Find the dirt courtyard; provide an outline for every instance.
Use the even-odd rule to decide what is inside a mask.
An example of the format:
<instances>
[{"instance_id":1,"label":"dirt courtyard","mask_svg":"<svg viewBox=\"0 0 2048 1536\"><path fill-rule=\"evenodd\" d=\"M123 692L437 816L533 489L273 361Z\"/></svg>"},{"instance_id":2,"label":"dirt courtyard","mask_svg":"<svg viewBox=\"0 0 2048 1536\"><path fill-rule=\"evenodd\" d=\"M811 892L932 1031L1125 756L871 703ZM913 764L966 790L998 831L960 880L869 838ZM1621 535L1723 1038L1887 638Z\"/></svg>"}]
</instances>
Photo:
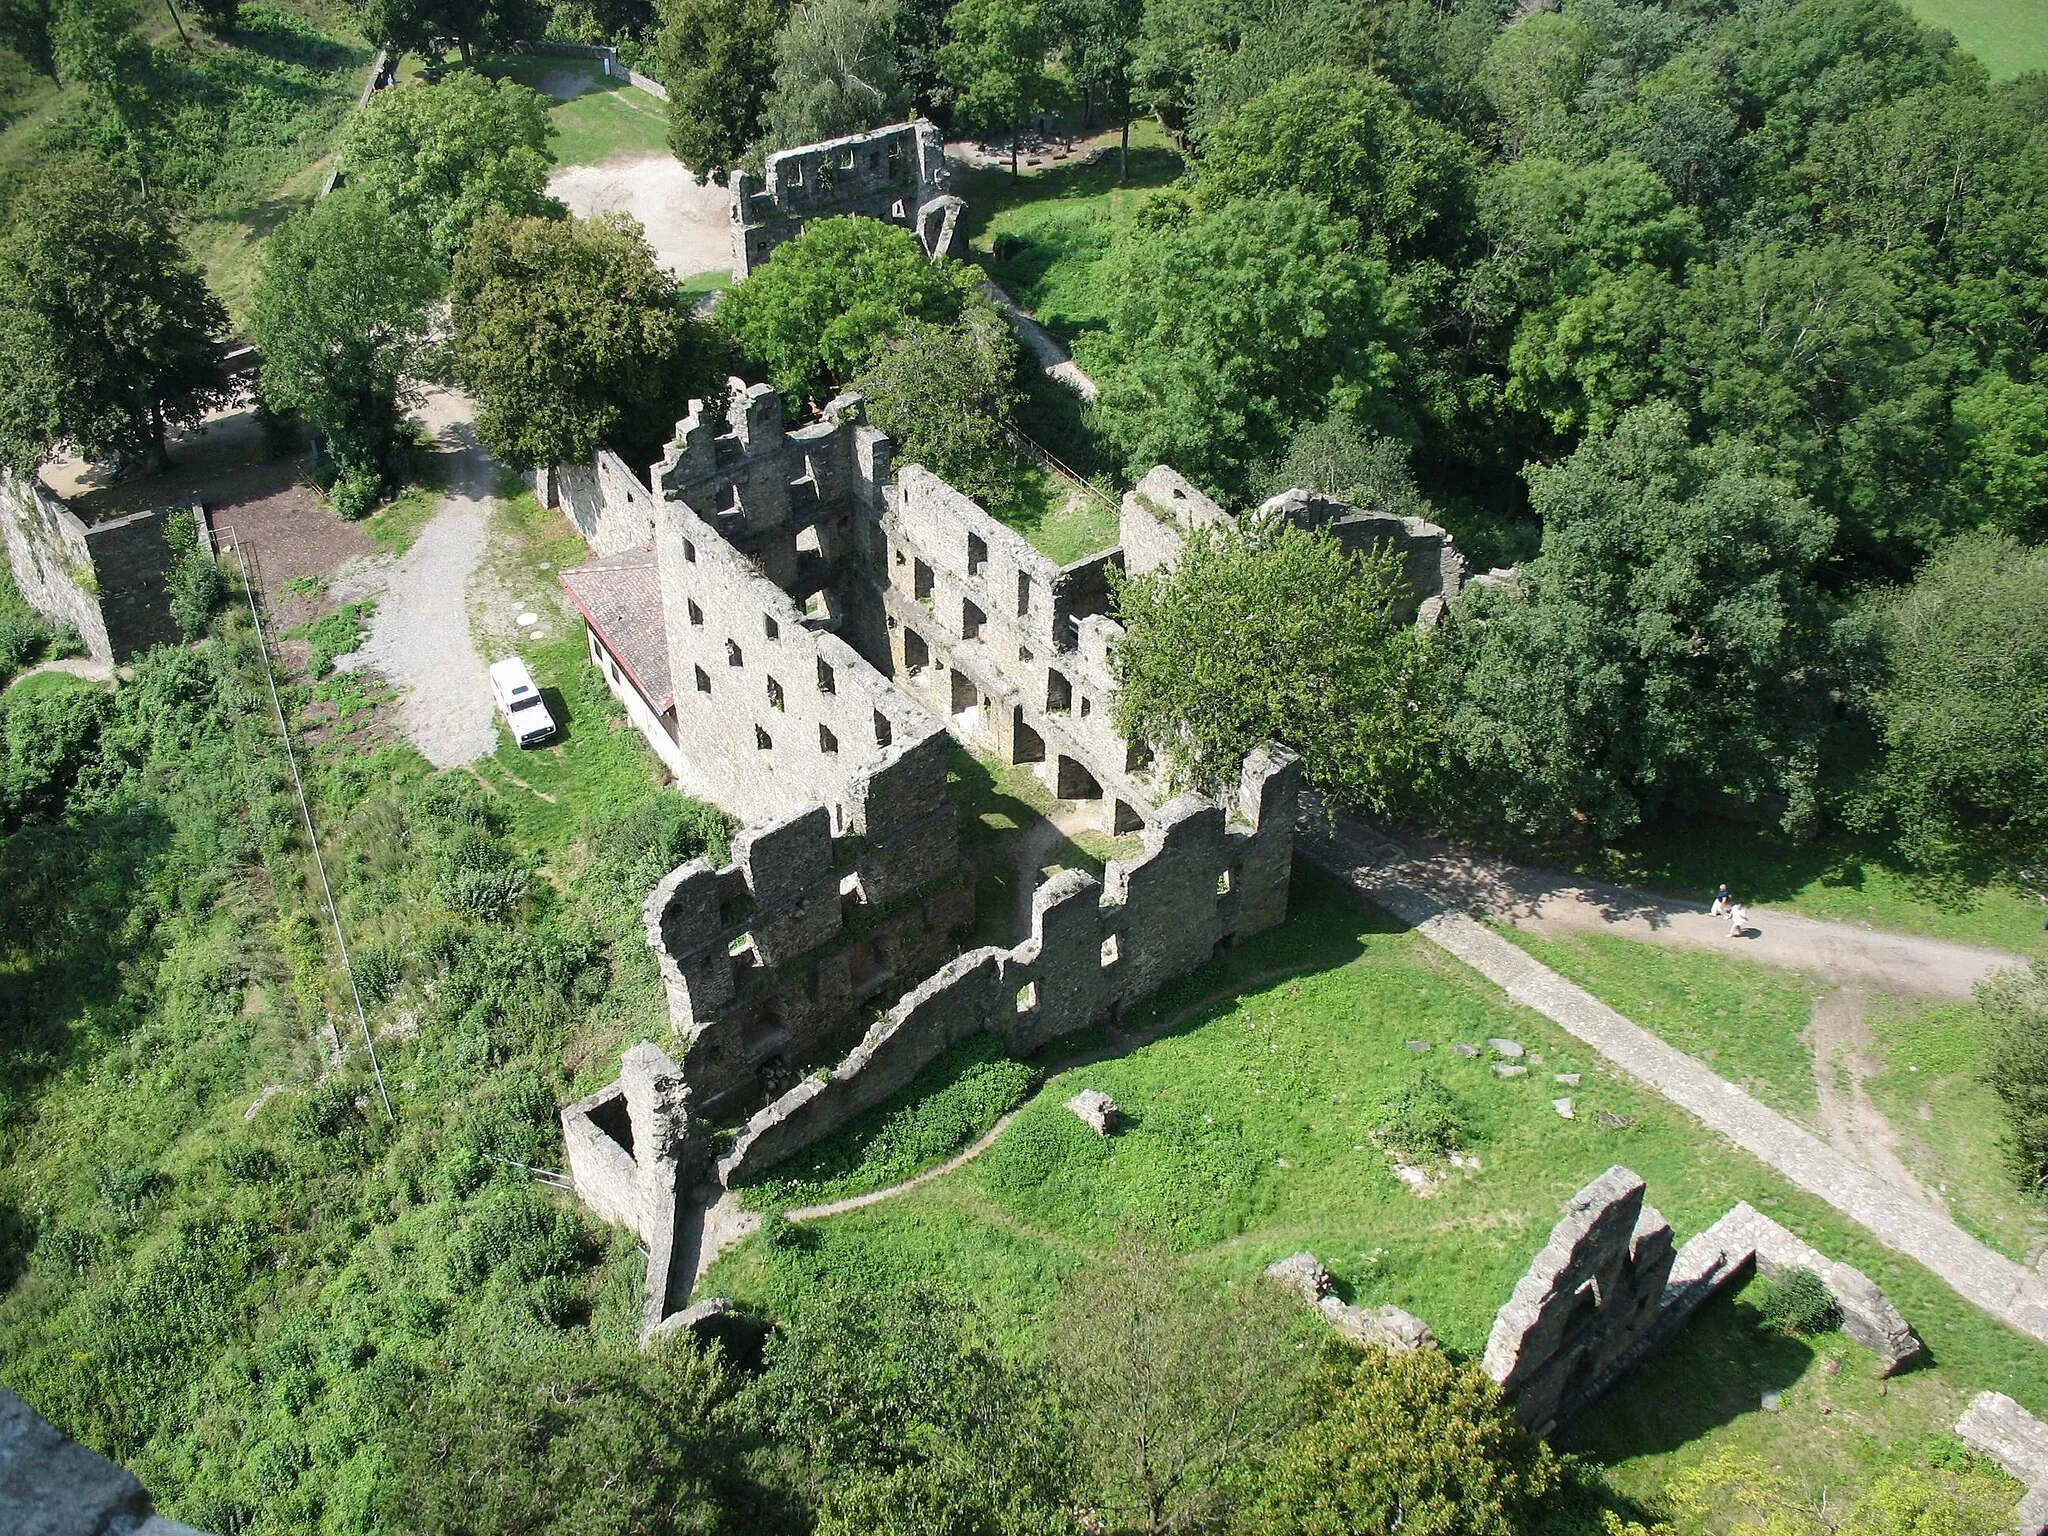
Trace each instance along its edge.
<instances>
[{"instance_id":1,"label":"dirt courtyard","mask_svg":"<svg viewBox=\"0 0 2048 1536\"><path fill-rule=\"evenodd\" d=\"M664 154L621 160L602 165L565 167L551 178L547 190L578 216L621 211L640 221L659 264L677 278L731 267L730 190L700 181L682 163Z\"/></svg>"}]
</instances>

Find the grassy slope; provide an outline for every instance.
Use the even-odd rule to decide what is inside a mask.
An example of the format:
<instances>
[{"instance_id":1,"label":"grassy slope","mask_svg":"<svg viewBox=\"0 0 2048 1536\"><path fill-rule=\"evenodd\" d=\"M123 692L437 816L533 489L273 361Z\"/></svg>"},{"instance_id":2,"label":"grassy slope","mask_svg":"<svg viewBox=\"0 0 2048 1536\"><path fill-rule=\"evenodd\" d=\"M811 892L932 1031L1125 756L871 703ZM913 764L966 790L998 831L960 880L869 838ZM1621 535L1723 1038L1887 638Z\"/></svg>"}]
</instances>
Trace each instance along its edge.
<instances>
[{"instance_id":1,"label":"grassy slope","mask_svg":"<svg viewBox=\"0 0 2048 1536\"><path fill-rule=\"evenodd\" d=\"M1962 46L1984 60L1994 78L2002 79L2030 70L2048 70L2048 0L1905 0L1908 7L1922 22L1951 30Z\"/></svg>"},{"instance_id":2,"label":"grassy slope","mask_svg":"<svg viewBox=\"0 0 2048 1536\"><path fill-rule=\"evenodd\" d=\"M665 108L658 99L618 78L607 78L598 61L554 57L498 56L484 60L481 67L494 76L513 78L555 99L548 113L557 134L548 147L562 166L597 165L617 160L667 154Z\"/></svg>"},{"instance_id":3,"label":"grassy slope","mask_svg":"<svg viewBox=\"0 0 2048 1536\"><path fill-rule=\"evenodd\" d=\"M1674 1046L1710 1064L1719 1074L1748 1088L1779 1111L1809 1119L1816 1105L1811 1053L1803 1038L1814 997L1830 989L1821 980L1714 954L1668 949L1613 935L1593 934L1546 938L1502 924L1501 935Z\"/></svg>"},{"instance_id":4,"label":"grassy slope","mask_svg":"<svg viewBox=\"0 0 2048 1536\"><path fill-rule=\"evenodd\" d=\"M1163 1235L1200 1267L1238 1276L1302 1246L1316 1250L1354 1300L1399 1303L1428 1320L1451 1350L1470 1355L1482 1348L1494 1314L1573 1190L1617 1161L1640 1172L1682 1239L1745 1198L1879 1280L1932 1345L1936 1364L1891 1384L1869 1443L1855 1441L1853 1457L1946 1429L1969 1394L1990 1386L2048 1408L2048 1352L1991 1322L1920 1267L1876 1247L1856 1228L1665 1104L1602 1068L1583 1048L1319 878L1301 871L1293 919L1169 990L1146 1011L1157 1015L1278 967L1313 967L1219 1005L1137 1054L1050 1079L979 1161L897 1201L801 1230L777 1244L756 1238L720 1259L708 1289L776 1307L822 1275L878 1287L925 1281L978 1298L1013 1336L1033 1336L1064 1277L1132 1228ZM1584 1431L1633 1484L1652 1491L1671 1463L1747 1437L1767 1438L1794 1467L1835 1476L1846 1419L1820 1412L1830 1391L1877 1399L1866 1358L1853 1353L1825 1391L1809 1375L1825 1365L1752 1342L1711 1373L1652 1368L1634 1388L1662 1405L1654 1418L1615 1409L1588 1420ZM1420 1200L1394 1179L1370 1138L1381 1097L1425 1066L1437 1071L1467 1105L1482 1171L1456 1174L1433 1199ZM1505 1082L1447 1050L1453 1040L1511 1034L1545 1059L1527 1078ZM1082 1085L1107 1090L1131 1116L1127 1130L1100 1141L1061 1106ZM1550 1106L1552 1070L1580 1070L1576 1120L1562 1121ZM1797 1381L1788 1409L1759 1429L1758 1393ZM1436 1047L1420 1060L1404 1043L1420 1036ZM1702 1331L1688 1347L1719 1349L1718 1335ZM1602 1109L1632 1122L1616 1130L1596 1121Z\"/></svg>"}]
</instances>

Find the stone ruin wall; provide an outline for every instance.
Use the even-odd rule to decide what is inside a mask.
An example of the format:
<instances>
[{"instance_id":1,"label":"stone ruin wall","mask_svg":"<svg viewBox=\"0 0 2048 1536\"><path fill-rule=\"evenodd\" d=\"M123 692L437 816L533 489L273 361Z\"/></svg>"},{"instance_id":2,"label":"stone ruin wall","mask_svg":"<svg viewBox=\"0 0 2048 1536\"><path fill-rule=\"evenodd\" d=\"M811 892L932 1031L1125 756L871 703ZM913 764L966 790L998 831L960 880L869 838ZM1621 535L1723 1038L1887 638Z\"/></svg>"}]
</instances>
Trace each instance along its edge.
<instances>
[{"instance_id":1,"label":"stone ruin wall","mask_svg":"<svg viewBox=\"0 0 2048 1536\"><path fill-rule=\"evenodd\" d=\"M929 121L915 120L816 144L782 150L768 156L759 182L748 170L732 173L733 281L742 281L781 244L798 235L808 220L855 213L911 229L935 260L951 249L964 203L947 194L949 170L939 129Z\"/></svg>"},{"instance_id":2,"label":"stone ruin wall","mask_svg":"<svg viewBox=\"0 0 2048 1536\"><path fill-rule=\"evenodd\" d=\"M183 637L171 617L167 576L174 557L163 534L170 518L187 517L197 520L203 547L206 529L199 507L186 505L153 508L89 524L37 477L0 470L0 532L4 532L9 567L23 600L48 622L74 627L90 658L105 665L124 661L157 645L178 643Z\"/></svg>"}]
</instances>

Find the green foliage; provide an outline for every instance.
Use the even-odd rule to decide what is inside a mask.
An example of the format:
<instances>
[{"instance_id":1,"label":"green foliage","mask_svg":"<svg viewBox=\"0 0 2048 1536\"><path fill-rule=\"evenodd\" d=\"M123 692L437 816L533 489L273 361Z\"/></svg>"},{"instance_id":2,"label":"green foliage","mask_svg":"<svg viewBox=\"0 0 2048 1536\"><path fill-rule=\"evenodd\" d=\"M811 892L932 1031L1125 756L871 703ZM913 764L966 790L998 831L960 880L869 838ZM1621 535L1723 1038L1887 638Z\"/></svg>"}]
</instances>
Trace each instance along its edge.
<instances>
[{"instance_id":1,"label":"green foliage","mask_svg":"<svg viewBox=\"0 0 2048 1536\"><path fill-rule=\"evenodd\" d=\"M1378 1131L1385 1146L1411 1161L1443 1156L1466 1146L1472 1137L1466 1110L1450 1087L1435 1073L1424 1069L1410 1082L1381 1102Z\"/></svg>"},{"instance_id":2,"label":"green foliage","mask_svg":"<svg viewBox=\"0 0 2048 1536\"><path fill-rule=\"evenodd\" d=\"M54 83L61 83L55 55L54 29L58 7L50 0L5 0L0 5L0 45L15 54L38 73L49 78Z\"/></svg>"},{"instance_id":3,"label":"green foliage","mask_svg":"<svg viewBox=\"0 0 2048 1536\"><path fill-rule=\"evenodd\" d=\"M1434 1349L1400 1353L1338 1347L1307 1393L1307 1421L1284 1441L1264 1469L1259 1496L1239 1528L1283 1536L1343 1536L1349 1532L1399 1530L1422 1536L1516 1536L1528 1530L1565 1481L1560 1462L1547 1444L1520 1426L1495 1385L1473 1361L1456 1362Z\"/></svg>"},{"instance_id":4,"label":"green foliage","mask_svg":"<svg viewBox=\"0 0 2048 1536\"><path fill-rule=\"evenodd\" d=\"M380 468L373 464L341 466L327 492L330 505L337 514L352 521L362 520L375 510L383 494L384 474Z\"/></svg>"},{"instance_id":5,"label":"green foliage","mask_svg":"<svg viewBox=\"0 0 2048 1536\"><path fill-rule=\"evenodd\" d=\"M333 497L344 516L363 516L354 482L367 475L376 489L394 469L405 408L416 401L410 382L423 368L429 331L427 307L440 291L441 274L413 227L374 192L351 186L322 199L284 223L268 240L251 314L251 329L262 356L261 388L268 408L296 414L325 439L340 474L352 483Z\"/></svg>"},{"instance_id":6,"label":"green foliage","mask_svg":"<svg viewBox=\"0 0 2048 1536\"><path fill-rule=\"evenodd\" d=\"M16 195L0 251L0 461L22 473L31 472L64 445L93 460L115 454L162 457L165 428L194 420L225 395L215 362L227 316L180 245L163 211L137 203L111 170L81 159L47 166Z\"/></svg>"},{"instance_id":7,"label":"green foliage","mask_svg":"<svg viewBox=\"0 0 2048 1536\"><path fill-rule=\"evenodd\" d=\"M2013 970L1996 973L1979 984L1976 995L1990 1025L1983 1069L1985 1080L1999 1099L2006 1119L2003 1147L2008 1167L2019 1187L2037 1193L2048 1189L2048 976L2037 961L2024 972Z\"/></svg>"},{"instance_id":8,"label":"green foliage","mask_svg":"<svg viewBox=\"0 0 2048 1536\"><path fill-rule=\"evenodd\" d=\"M902 1182L964 1149L1028 1096L1038 1080L1033 1069L1010 1058L996 1037L978 1034L954 1046L924 1068L899 1102L877 1106L751 1186L749 1201L782 1208L828 1202Z\"/></svg>"},{"instance_id":9,"label":"green foliage","mask_svg":"<svg viewBox=\"0 0 2048 1536\"><path fill-rule=\"evenodd\" d=\"M500 462L523 466L587 462L600 446L614 449L634 463L653 459L693 396L709 397L724 375L718 348L668 274L658 267L638 227L624 218L550 220L490 214L477 225L455 265L453 286L454 358L457 375L478 400L478 434Z\"/></svg>"},{"instance_id":10,"label":"green foliage","mask_svg":"<svg viewBox=\"0 0 2048 1536\"><path fill-rule=\"evenodd\" d=\"M1241 494L1256 462L1277 457L1298 426L1340 412L1373 426L1399 420L1392 387L1412 320L1384 262L1361 254L1358 225L1299 192L1224 203L1161 228L1121 230L1106 264L1107 330L1087 339L1080 356L1101 384L1096 423L1134 474L1164 462L1210 487Z\"/></svg>"},{"instance_id":11,"label":"green foliage","mask_svg":"<svg viewBox=\"0 0 2048 1536\"><path fill-rule=\"evenodd\" d=\"M466 64L478 44L504 44L532 36L541 26L535 7L522 0L365 0L363 29L374 40L396 53L432 51L436 55L451 43L458 48Z\"/></svg>"},{"instance_id":12,"label":"green foliage","mask_svg":"<svg viewBox=\"0 0 2048 1536\"><path fill-rule=\"evenodd\" d=\"M1846 1502L1799 1483L1758 1458L1728 1450L1681 1472L1670 1484L1667 1498L1674 1513L1691 1524L1711 1518L1718 1527L1740 1536L1952 1536L1989 1536L2010 1526L2010 1483L1975 1467L1897 1465L1883 1470L1860 1496Z\"/></svg>"},{"instance_id":13,"label":"green foliage","mask_svg":"<svg viewBox=\"0 0 2048 1536\"><path fill-rule=\"evenodd\" d=\"M766 263L729 292L717 311L718 325L790 400L821 399L866 367L883 343L900 334L914 320L950 325L961 313L973 280L963 271L932 264L909 230L877 220L850 216L812 221L797 237L776 248Z\"/></svg>"},{"instance_id":14,"label":"green foliage","mask_svg":"<svg viewBox=\"0 0 2048 1536\"><path fill-rule=\"evenodd\" d=\"M1886 751L1867 787L1869 820L1895 828L1900 851L1919 868L1945 877L2021 872L2048 863L2048 758L2041 752L2048 714L2048 553L1995 534L1956 539L1933 558L1910 587L1880 599L1869 617L1880 657L1869 703Z\"/></svg>"},{"instance_id":15,"label":"green foliage","mask_svg":"<svg viewBox=\"0 0 2048 1536\"><path fill-rule=\"evenodd\" d=\"M1813 1271L1803 1268L1791 1268L1758 1286L1753 1297L1763 1326L1788 1335L1811 1336L1832 1331L1840 1326L1840 1314L1823 1281Z\"/></svg>"},{"instance_id":16,"label":"green foliage","mask_svg":"<svg viewBox=\"0 0 2048 1536\"><path fill-rule=\"evenodd\" d=\"M658 41L659 74L669 93L669 144L677 158L701 178L723 182L758 135L777 63L777 37L788 15L787 0L661 0L662 28Z\"/></svg>"},{"instance_id":17,"label":"green foliage","mask_svg":"<svg viewBox=\"0 0 2048 1536\"><path fill-rule=\"evenodd\" d=\"M1670 796L1731 791L1750 803L1776 796L1786 825L1811 829L1817 813L1814 783L1818 743L1825 720L1826 639L1810 577L1832 534L1832 521L1763 470L1755 454L1694 448L1679 417L1667 407L1648 407L1624 419L1611 434L1589 439L1563 464L1529 470L1532 499L1546 526L1542 552L1507 586L1477 590L1457 607L1446 635L1444 727L1464 798L1483 783L1487 804L1516 826L1558 834L1583 820L1610 836L1655 812Z\"/></svg>"},{"instance_id":18,"label":"green foliage","mask_svg":"<svg viewBox=\"0 0 2048 1536\"><path fill-rule=\"evenodd\" d=\"M1434 518L1435 510L1419 489L1409 466L1409 451L1399 439L1366 431L1348 417L1334 416L1296 430L1283 457L1259 473L1253 492L1259 502L1286 490L1301 487L1363 507L1405 517Z\"/></svg>"},{"instance_id":19,"label":"green foliage","mask_svg":"<svg viewBox=\"0 0 2048 1536\"><path fill-rule=\"evenodd\" d=\"M1125 736L1166 751L1175 784L1217 792L1234 782L1245 757L1264 740L1278 740L1301 754L1307 779L1342 802L1385 809L1425 778L1434 746L1417 691L1424 644L1396 614L1401 591L1398 562L1383 553L1346 554L1331 536L1289 524L1250 524L1192 536L1175 567L1116 580L1117 599L1127 634L1116 650L1115 723Z\"/></svg>"},{"instance_id":20,"label":"green foliage","mask_svg":"<svg viewBox=\"0 0 2048 1536\"><path fill-rule=\"evenodd\" d=\"M336 658L354 652L367 636L370 617L374 610L374 601L366 599L335 608L306 627L301 635L308 645L307 673L317 679L331 671Z\"/></svg>"},{"instance_id":21,"label":"green foliage","mask_svg":"<svg viewBox=\"0 0 2048 1536\"><path fill-rule=\"evenodd\" d=\"M553 131L544 97L519 83L461 71L432 87L379 92L349 123L339 151L351 185L385 204L395 222L416 232L439 262L446 264L461 250L473 225L493 208L515 216L561 216L561 206L544 193L550 162L546 143Z\"/></svg>"},{"instance_id":22,"label":"green foliage","mask_svg":"<svg viewBox=\"0 0 2048 1536\"><path fill-rule=\"evenodd\" d=\"M937 53L937 68L950 88L951 112L959 126L985 135L1016 128L1045 104L1050 82L1045 66L1052 39L1049 16L1038 0L957 0L946 16L950 40Z\"/></svg>"},{"instance_id":23,"label":"green foliage","mask_svg":"<svg viewBox=\"0 0 2048 1536\"><path fill-rule=\"evenodd\" d=\"M894 35L895 0L805 0L796 6L777 38L774 83L765 103L765 147L769 151L862 132L905 117L909 101L895 61Z\"/></svg>"},{"instance_id":24,"label":"green foliage","mask_svg":"<svg viewBox=\"0 0 2048 1536\"><path fill-rule=\"evenodd\" d=\"M0 813L11 827L30 817L53 818L62 814L74 787L96 767L103 733L113 713L112 700L100 688L73 689L8 694L0 699L0 747L4 747L4 764L0 764Z\"/></svg>"},{"instance_id":25,"label":"green foliage","mask_svg":"<svg viewBox=\"0 0 2048 1536\"><path fill-rule=\"evenodd\" d=\"M964 493L984 503L1001 500L1016 475L1016 458L1005 433L1012 421L1019 348L1007 321L987 304L972 303L951 327L915 319L876 352L872 364L853 383L865 398L870 422L891 436L899 462L922 464Z\"/></svg>"},{"instance_id":26,"label":"green foliage","mask_svg":"<svg viewBox=\"0 0 2048 1536\"><path fill-rule=\"evenodd\" d=\"M50 644L52 635L40 618L22 599L10 571L0 569L0 684L40 658Z\"/></svg>"},{"instance_id":27,"label":"green foliage","mask_svg":"<svg viewBox=\"0 0 2048 1536\"><path fill-rule=\"evenodd\" d=\"M192 549L178 556L166 576L171 595L170 612L181 633L189 640L205 635L213 616L226 603L227 583L210 551Z\"/></svg>"}]
</instances>

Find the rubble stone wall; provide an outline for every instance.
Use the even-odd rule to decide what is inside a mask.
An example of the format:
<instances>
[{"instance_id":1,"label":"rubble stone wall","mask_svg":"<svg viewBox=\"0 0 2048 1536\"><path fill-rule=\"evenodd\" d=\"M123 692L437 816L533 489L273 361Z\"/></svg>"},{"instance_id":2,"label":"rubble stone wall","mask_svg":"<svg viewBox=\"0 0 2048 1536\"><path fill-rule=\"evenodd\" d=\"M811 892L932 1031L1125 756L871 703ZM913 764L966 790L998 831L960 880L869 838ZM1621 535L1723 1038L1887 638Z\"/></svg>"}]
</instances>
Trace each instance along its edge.
<instances>
[{"instance_id":1,"label":"rubble stone wall","mask_svg":"<svg viewBox=\"0 0 2048 1536\"><path fill-rule=\"evenodd\" d=\"M925 209L945 195L949 172L938 127L920 119L768 155L760 181L743 169L732 174L733 279L741 282L779 245L796 236L810 219L857 213L923 233Z\"/></svg>"}]
</instances>

